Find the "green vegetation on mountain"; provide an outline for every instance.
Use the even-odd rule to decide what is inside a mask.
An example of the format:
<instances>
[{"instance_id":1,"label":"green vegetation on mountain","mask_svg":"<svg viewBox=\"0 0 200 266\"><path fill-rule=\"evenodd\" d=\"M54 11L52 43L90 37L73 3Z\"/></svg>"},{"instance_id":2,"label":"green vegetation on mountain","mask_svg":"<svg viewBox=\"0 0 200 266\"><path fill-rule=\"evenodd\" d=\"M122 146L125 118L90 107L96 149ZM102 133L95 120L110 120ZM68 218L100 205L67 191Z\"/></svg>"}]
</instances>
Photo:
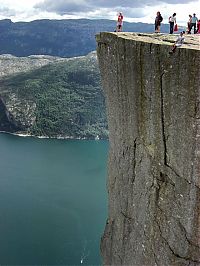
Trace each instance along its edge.
<instances>
[{"instance_id":1,"label":"green vegetation on mountain","mask_svg":"<svg viewBox=\"0 0 200 266\"><path fill-rule=\"evenodd\" d=\"M26 133L39 136L59 137L92 138L98 136L105 139L108 135L107 124L105 111L104 98L102 94L100 83L100 76L96 58L96 54L92 53L85 57L69 59L69 57L85 55L96 49L95 34L101 31L114 31L116 26L116 21L106 20L91 20L87 19L65 20L37 20L30 22L19 22L13 23L10 19L0 20L0 54L5 54L0 57L0 112L0 131ZM123 29L125 31L150 32L154 31L154 25L145 23L132 23L124 22ZM168 25L162 25L162 31L168 31ZM7 54L18 56L14 57Z\"/></svg>"},{"instance_id":2,"label":"green vegetation on mountain","mask_svg":"<svg viewBox=\"0 0 200 266\"><path fill-rule=\"evenodd\" d=\"M70 59L60 62L55 62L37 69L22 73L2 78L0 82L0 94L7 107L7 113L11 114L15 119L15 123L19 127L21 132L39 136L58 137L91 138L98 136L101 138L106 138L108 134L104 100L100 84L100 76L95 52L88 55L88 56Z\"/></svg>"}]
</instances>

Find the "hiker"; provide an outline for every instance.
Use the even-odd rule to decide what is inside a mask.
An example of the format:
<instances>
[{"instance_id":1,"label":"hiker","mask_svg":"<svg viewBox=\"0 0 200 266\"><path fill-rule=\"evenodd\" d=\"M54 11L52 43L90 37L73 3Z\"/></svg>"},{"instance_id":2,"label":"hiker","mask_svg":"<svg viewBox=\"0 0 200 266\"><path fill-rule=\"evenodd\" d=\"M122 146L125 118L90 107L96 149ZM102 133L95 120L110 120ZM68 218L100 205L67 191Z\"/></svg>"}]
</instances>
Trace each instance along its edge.
<instances>
[{"instance_id":1,"label":"hiker","mask_svg":"<svg viewBox=\"0 0 200 266\"><path fill-rule=\"evenodd\" d=\"M170 34L173 34L174 30L174 26L176 23L176 13L173 14L173 15L169 17L170 29Z\"/></svg>"},{"instance_id":2,"label":"hiker","mask_svg":"<svg viewBox=\"0 0 200 266\"><path fill-rule=\"evenodd\" d=\"M200 34L200 20L199 18L197 25L197 33Z\"/></svg>"},{"instance_id":3,"label":"hiker","mask_svg":"<svg viewBox=\"0 0 200 266\"><path fill-rule=\"evenodd\" d=\"M194 26L194 34L196 34L196 25L198 21L198 18L197 18L195 13L194 12L192 19L190 30L190 33L192 29Z\"/></svg>"},{"instance_id":4,"label":"hiker","mask_svg":"<svg viewBox=\"0 0 200 266\"><path fill-rule=\"evenodd\" d=\"M163 22L163 17L162 17L160 12L158 11L156 15L155 22L155 33L160 33L160 28L162 20Z\"/></svg>"},{"instance_id":5,"label":"hiker","mask_svg":"<svg viewBox=\"0 0 200 266\"><path fill-rule=\"evenodd\" d=\"M122 31L123 20L123 16L121 12L119 12L117 22L117 30L115 31L120 32Z\"/></svg>"},{"instance_id":6,"label":"hiker","mask_svg":"<svg viewBox=\"0 0 200 266\"><path fill-rule=\"evenodd\" d=\"M176 40L173 46L172 47L171 51L168 53L172 54L175 53L177 47L183 46L182 45L184 42L185 38L184 37L185 31L181 31L183 32L180 32L180 34Z\"/></svg>"},{"instance_id":7,"label":"hiker","mask_svg":"<svg viewBox=\"0 0 200 266\"><path fill-rule=\"evenodd\" d=\"M187 33L190 34L191 34L191 29L192 19L192 15L189 15L189 19L187 25Z\"/></svg>"}]
</instances>

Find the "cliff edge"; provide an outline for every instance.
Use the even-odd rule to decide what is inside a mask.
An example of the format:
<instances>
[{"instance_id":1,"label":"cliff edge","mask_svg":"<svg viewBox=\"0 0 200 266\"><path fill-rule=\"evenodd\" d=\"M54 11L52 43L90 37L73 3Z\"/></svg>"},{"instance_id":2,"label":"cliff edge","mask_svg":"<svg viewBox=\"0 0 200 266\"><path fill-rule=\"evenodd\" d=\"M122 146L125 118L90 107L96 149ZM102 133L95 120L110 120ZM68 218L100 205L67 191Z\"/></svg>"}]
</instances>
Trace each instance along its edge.
<instances>
[{"instance_id":1,"label":"cliff edge","mask_svg":"<svg viewBox=\"0 0 200 266\"><path fill-rule=\"evenodd\" d=\"M97 50L99 63L106 100L110 137L109 165L108 176L109 212L104 234L102 238L101 247L104 265L200 265L200 107L200 36L186 35L185 44L173 54L169 55L170 47L177 37L173 35L124 33L100 33L96 38L98 45Z\"/></svg>"}]
</instances>

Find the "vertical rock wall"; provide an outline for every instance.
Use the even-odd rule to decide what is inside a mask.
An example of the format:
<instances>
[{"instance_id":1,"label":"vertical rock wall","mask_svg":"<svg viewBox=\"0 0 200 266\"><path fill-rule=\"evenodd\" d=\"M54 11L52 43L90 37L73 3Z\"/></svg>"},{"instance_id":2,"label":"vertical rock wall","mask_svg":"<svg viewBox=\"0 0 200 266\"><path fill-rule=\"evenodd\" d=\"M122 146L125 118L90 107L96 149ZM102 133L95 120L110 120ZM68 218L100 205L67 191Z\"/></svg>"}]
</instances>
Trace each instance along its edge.
<instances>
[{"instance_id":1,"label":"vertical rock wall","mask_svg":"<svg viewBox=\"0 0 200 266\"><path fill-rule=\"evenodd\" d=\"M106 98L110 134L109 138L110 142L108 187L109 201L109 214L101 244L101 251L105 265L200 265L200 111L199 107L200 93L200 43L198 37L186 37L186 45L177 50L175 54L168 55L173 37L165 35L150 35L118 33L102 33L96 37L98 45L97 50L103 86Z\"/></svg>"},{"instance_id":2,"label":"vertical rock wall","mask_svg":"<svg viewBox=\"0 0 200 266\"><path fill-rule=\"evenodd\" d=\"M0 95L0 131L2 131L15 132L20 129L19 126L15 120L12 114L7 110L6 105Z\"/></svg>"}]
</instances>

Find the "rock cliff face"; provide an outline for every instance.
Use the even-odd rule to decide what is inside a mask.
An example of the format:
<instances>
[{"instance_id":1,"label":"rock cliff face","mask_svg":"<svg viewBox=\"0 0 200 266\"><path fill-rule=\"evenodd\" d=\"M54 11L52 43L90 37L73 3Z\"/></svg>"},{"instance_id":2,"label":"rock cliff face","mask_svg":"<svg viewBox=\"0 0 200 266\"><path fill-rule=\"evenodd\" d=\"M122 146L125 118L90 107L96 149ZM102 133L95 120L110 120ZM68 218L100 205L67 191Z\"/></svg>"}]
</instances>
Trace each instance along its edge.
<instances>
[{"instance_id":1,"label":"rock cliff face","mask_svg":"<svg viewBox=\"0 0 200 266\"><path fill-rule=\"evenodd\" d=\"M109 215L101 244L101 249L105 265L200 265L200 107L200 40L198 36L186 36L185 44L172 55L169 55L170 45L176 37L167 35L115 33L102 33L97 35L99 64L106 98L110 137L109 170L108 182L109 204Z\"/></svg>"}]
</instances>

